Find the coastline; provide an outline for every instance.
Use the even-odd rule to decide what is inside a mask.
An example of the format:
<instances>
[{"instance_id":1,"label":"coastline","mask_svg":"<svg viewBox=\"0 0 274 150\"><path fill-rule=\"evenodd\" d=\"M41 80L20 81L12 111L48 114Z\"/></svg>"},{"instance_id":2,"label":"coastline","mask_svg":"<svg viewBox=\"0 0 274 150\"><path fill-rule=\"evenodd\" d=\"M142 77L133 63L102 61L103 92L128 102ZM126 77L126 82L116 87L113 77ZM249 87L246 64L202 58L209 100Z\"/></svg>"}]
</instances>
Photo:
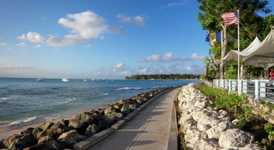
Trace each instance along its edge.
<instances>
[{"instance_id":1,"label":"coastline","mask_svg":"<svg viewBox=\"0 0 274 150\"><path fill-rule=\"evenodd\" d=\"M147 101L161 93L172 87L168 87L164 88L159 88L155 90L149 91L145 93L141 93L130 98L124 100L122 99L117 102L112 103L114 104L109 104L104 107L102 107L95 109L83 110L80 112L74 114L73 119L65 120L64 118L52 121L33 124L10 130L6 127L0 128L0 134L1 132L0 138L2 142L8 141L11 139L15 140L8 144L12 144L5 146L9 148L16 146L16 139L13 139L15 137L15 134L20 135L20 137L29 135L33 135L38 143L39 145L39 140L43 139L44 136L50 136L49 130L56 131L60 129L62 130L58 137L62 134L62 135L68 132L72 131L79 132L79 136L88 136L86 134L87 126L87 122L92 118L93 122L92 120L93 126L95 122L98 126L98 132L99 132L109 127L116 122L120 120L127 115ZM35 131L40 130L38 133L34 134ZM66 127L62 129L61 125ZM57 141L57 137L53 139ZM48 126L47 129L43 127ZM44 135L45 132L48 135ZM49 141L43 141L46 142L51 142ZM99 124L97 123L99 119ZM31 128L31 131L28 130ZM82 130L84 127L84 131Z\"/></svg>"}]
</instances>

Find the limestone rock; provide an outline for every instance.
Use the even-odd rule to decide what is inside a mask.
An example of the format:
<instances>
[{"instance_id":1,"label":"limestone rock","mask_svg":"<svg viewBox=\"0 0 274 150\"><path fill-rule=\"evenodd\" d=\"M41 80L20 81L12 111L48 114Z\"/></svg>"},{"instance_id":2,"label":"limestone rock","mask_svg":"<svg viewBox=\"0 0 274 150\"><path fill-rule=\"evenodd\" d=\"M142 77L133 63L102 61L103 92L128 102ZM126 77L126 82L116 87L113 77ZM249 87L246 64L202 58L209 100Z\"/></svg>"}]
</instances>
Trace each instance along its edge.
<instances>
[{"instance_id":1,"label":"limestone rock","mask_svg":"<svg viewBox=\"0 0 274 150\"><path fill-rule=\"evenodd\" d=\"M202 139L198 141L193 148L193 150L219 150L219 146L218 141L217 139Z\"/></svg>"},{"instance_id":2,"label":"limestone rock","mask_svg":"<svg viewBox=\"0 0 274 150\"><path fill-rule=\"evenodd\" d=\"M224 148L239 147L243 147L247 145L247 144L251 144L254 140L254 135L251 134L247 132L245 132L239 129L229 129L224 132L223 131L220 135L219 141L219 145Z\"/></svg>"},{"instance_id":3,"label":"limestone rock","mask_svg":"<svg viewBox=\"0 0 274 150\"><path fill-rule=\"evenodd\" d=\"M256 144L249 144L244 147L240 147L239 150L266 150L260 147Z\"/></svg>"}]
</instances>

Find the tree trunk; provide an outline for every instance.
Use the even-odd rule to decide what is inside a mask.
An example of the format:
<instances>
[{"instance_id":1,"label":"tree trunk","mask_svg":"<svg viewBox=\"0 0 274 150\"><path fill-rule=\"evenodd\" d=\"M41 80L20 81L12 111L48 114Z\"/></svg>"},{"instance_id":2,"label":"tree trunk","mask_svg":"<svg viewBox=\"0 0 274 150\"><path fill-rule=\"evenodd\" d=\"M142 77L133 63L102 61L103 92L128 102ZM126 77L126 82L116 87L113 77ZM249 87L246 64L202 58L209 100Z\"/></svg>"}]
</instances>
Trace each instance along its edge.
<instances>
[{"instance_id":1,"label":"tree trunk","mask_svg":"<svg viewBox=\"0 0 274 150\"><path fill-rule=\"evenodd\" d=\"M210 61L210 64L214 69L216 73L215 78L216 79L220 79L220 67L218 65L214 64L213 60L211 63Z\"/></svg>"},{"instance_id":2,"label":"tree trunk","mask_svg":"<svg viewBox=\"0 0 274 150\"><path fill-rule=\"evenodd\" d=\"M204 76L205 80L208 80L208 73L209 61L206 61L206 63L204 71Z\"/></svg>"}]
</instances>

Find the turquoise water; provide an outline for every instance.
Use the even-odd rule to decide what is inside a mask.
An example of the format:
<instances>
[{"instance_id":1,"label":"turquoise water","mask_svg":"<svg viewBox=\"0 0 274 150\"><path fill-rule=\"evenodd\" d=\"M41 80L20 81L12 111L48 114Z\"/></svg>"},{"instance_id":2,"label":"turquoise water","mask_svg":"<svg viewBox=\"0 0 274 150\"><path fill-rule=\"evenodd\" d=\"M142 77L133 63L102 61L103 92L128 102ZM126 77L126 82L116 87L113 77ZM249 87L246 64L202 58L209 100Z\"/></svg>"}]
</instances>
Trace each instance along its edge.
<instances>
[{"instance_id":1,"label":"turquoise water","mask_svg":"<svg viewBox=\"0 0 274 150\"><path fill-rule=\"evenodd\" d=\"M117 102L121 99L126 99L138 94L150 91L162 87L185 85L191 83L201 82L202 81L188 80L169 81L151 80L101 80L94 82L90 80L86 81L73 79L68 82L62 82L61 79L43 79L43 81L38 82L34 79L4 78L0 78L0 126L7 126L14 128L26 125L63 118L72 118L74 114L80 113L82 111L101 107L111 103Z\"/></svg>"}]
</instances>

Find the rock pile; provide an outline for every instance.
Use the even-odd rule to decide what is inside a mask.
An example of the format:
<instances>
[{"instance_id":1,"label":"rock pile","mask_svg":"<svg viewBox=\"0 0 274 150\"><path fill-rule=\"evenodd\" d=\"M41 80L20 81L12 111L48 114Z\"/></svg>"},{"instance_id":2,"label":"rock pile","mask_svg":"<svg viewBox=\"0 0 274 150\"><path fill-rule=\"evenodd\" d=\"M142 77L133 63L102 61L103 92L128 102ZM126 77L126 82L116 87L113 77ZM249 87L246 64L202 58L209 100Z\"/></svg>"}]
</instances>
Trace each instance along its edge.
<instances>
[{"instance_id":1,"label":"rock pile","mask_svg":"<svg viewBox=\"0 0 274 150\"><path fill-rule=\"evenodd\" d=\"M167 89L168 88L159 88L159 89L151 91L147 93L143 93L125 100L120 100L119 102L100 108L86 112L76 116L70 120L62 120L55 123L49 122L44 123L38 127L34 128L29 128L19 134L9 136L8 138L0 141L0 149L6 148L14 150L23 150L57 150L67 148L72 148L74 144L91 136L109 127L126 116L141 105L156 95Z\"/></svg>"},{"instance_id":2,"label":"rock pile","mask_svg":"<svg viewBox=\"0 0 274 150\"><path fill-rule=\"evenodd\" d=\"M184 132L186 142L188 147L194 150L218 150L222 149L245 150L259 150L264 149L252 143L254 142L254 136L247 132L237 129L235 124L232 123L227 115L227 112L223 110L212 109L210 106L212 103L212 101L208 101L204 95L198 90L194 88L194 84L190 84L182 87L178 96L178 104L177 108L182 112L180 118L178 119L178 123L181 127L179 132Z\"/></svg>"}]
</instances>

